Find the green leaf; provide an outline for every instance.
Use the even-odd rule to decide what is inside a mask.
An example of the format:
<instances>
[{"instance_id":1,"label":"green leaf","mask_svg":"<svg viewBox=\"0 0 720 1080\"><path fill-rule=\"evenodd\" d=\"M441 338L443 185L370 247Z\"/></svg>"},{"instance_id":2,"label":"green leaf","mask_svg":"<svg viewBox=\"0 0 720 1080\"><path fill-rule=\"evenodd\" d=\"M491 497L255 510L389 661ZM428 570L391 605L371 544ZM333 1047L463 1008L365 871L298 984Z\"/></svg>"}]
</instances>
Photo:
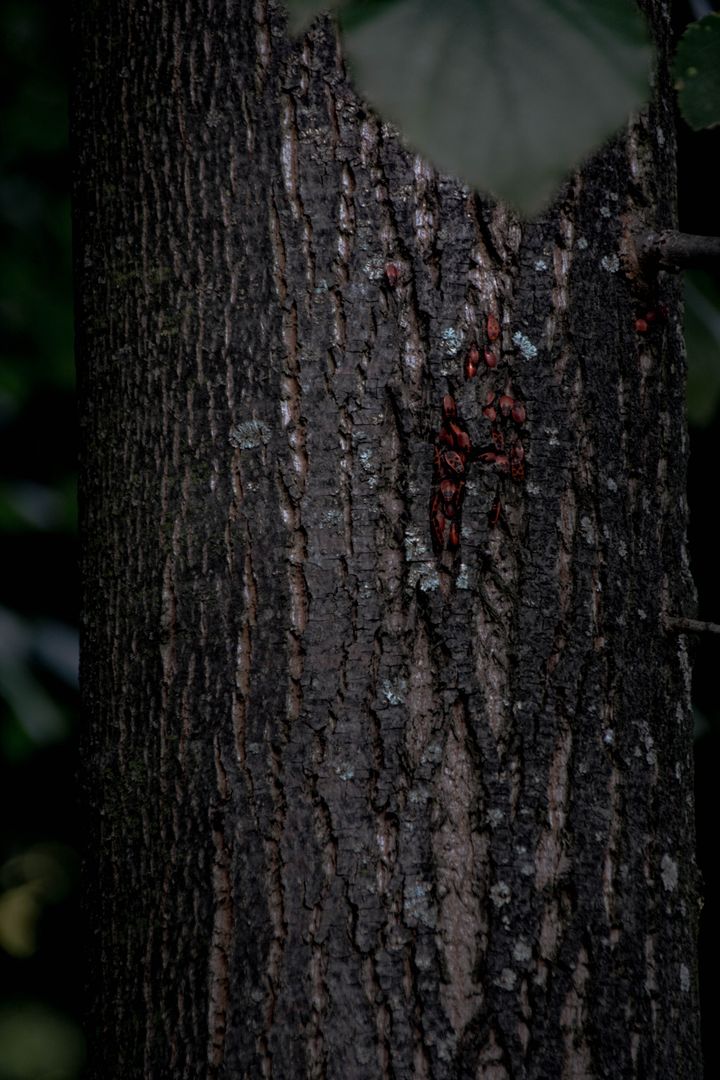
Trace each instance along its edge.
<instances>
[{"instance_id":1,"label":"green leaf","mask_svg":"<svg viewBox=\"0 0 720 1080\"><path fill-rule=\"evenodd\" d=\"M674 69L675 86L678 91L679 104L683 117L694 131L720 125L720 13L712 13L689 26L679 42Z\"/></svg>"},{"instance_id":2,"label":"green leaf","mask_svg":"<svg viewBox=\"0 0 720 1080\"><path fill-rule=\"evenodd\" d=\"M356 26L375 17L381 10L399 2L399 0L285 0L289 11L289 20L291 31L295 33L305 30L318 14L333 9L342 9L342 23L345 28Z\"/></svg>"},{"instance_id":3,"label":"green leaf","mask_svg":"<svg viewBox=\"0 0 720 1080\"><path fill-rule=\"evenodd\" d=\"M286 0L286 5L288 9L290 30L294 33L304 30L314 19L320 13L328 10L332 7L337 7L342 4L342 0L309 0Z\"/></svg>"},{"instance_id":4,"label":"green leaf","mask_svg":"<svg viewBox=\"0 0 720 1080\"><path fill-rule=\"evenodd\" d=\"M700 271L690 271L685 274L685 335L688 363L687 396L687 411L690 424L697 427L705 427L713 420L720 400L720 288L715 277Z\"/></svg>"},{"instance_id":5,"label":"green leaf","mask_svg":"<svg viewBox=\"0 0 720 1080\"><path fill-rule=\"evenodd\" d=\"M360 91L425 156L441 170L506 200L527 214L539 210L568 171L613 132L648 95L651 52L643 22L632 0L442 0L337 0L347 53ZM322 6L309 0L292 0L292 8L316 12Z\"/></svg>"},{"instance_id":6,"label":"green leaf","mask_svg":"<svg viewBox=\"0 0 720 1080\"><path fill-rule=\"evenodd\" d=\"M457 175L475 187L488 190L529 214L541 208L565 174L617 127L648 93L649 46L639 12L625 0L424 0L400 0L345 34L346 47L361 92L443 171Z\"/></svg>"},{"instance_id":7,"label":"green leaf","mask_svg":"<svg viewBox=\"0 0 720 1080\"><path fill-rule=\"evenodd\" d=\"M5 1080L71 1080L79 1075L85 1056L84 1038L76 1023L52 1007L39 1001L15 1001L2 1002L0 1006L0 1076Z\"/></svg>"}]
</instances>

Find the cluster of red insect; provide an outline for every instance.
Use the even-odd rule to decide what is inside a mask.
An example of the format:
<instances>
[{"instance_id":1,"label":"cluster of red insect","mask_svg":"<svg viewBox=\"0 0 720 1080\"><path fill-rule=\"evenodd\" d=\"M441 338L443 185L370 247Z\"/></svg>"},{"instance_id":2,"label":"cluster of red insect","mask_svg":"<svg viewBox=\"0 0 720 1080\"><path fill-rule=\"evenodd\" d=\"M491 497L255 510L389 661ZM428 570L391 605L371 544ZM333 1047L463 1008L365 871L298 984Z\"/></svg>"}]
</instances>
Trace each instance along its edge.
<instances>
[{"instance_id":1,"label":"cluster of red insect","mask_svg":"<svg viewBox=\"0 0 720 1080\"><path fill-rule=\"evenodd\" d=\"M662 304L656 309L651 309L641 312L635 320L634 327L636 332L644 334L649 331L653 323L658 322L664 322L667 318L667 308Z\"/></svg>"},{"instance_id":2,"label":"cluster of red insect","mask_svg":"<svg viewBox=\"0 0 720 1080\"><path fill-rule=\"evenodd\" d=\"M460 542L460 522L468 465L476 460L503 475L509 474L514 481L521 482L525 477L525 451L519 436L519 429L526 421L526 408L522 401L511 396L507 386L502 392L488 391L482 411L484 416L491 424L491 443L479 449L474 448L466 428L459 417L455 399L449 394L444 396L442 406L442 422L435 441L432 493L430 503L430 523L433 549L439 555L445 547L445 533L448 526L447 550L456 551ZM490 347L500 336L500 324L492 313L487 319L486 329L489 344L484 350L484 363L491 370L498 366L498 358ZM473 343L465 359L464 371L466 379L474 378L480 364L480 349ZM504 519L499 484L488 518L491 526L496 526Z\"/></svg>"},{"instance_id":3,"label":"cluster of red insect","mask_svg":"<svg viewBox=\"0 0 720 1080\"><path fill-rule=\"evenodd\" d=\"M491 444L475 450L466 428L459 417L455 400L450 393L444 396L442 406L442 422L435 441L432 493L430 503L430 523L433 549L437 555L445 548L445 533L448 526L447 547L450 552L457 550L460 542L460 523L468 466L476 460L503 475L509 474L514 481L521 482L525 477L525 452L516 430L526 420L526 410L523 402L513 399L506 391L498 397L490 390L482 413L491 423ZM498 489L489 514L489 522L492 527L502 520L502 505Z\"/></svg>"},{"instance_id":4,"label":"cluster of red insect","mask_svg":"<svg viewBox=\"0 0 720 1080\"><path fill-rule=\"evenodd\" d=\"M445 545L445 525L449 523L447 547L451 551L458 550L460 539L460 520L464 495L466 473L472 451L472 442L466 429L459 419L455 399L449 394L445 394L442 405L442 423L435 442L432 496L430 503L430 523L433 549L438 555Z\"/></svg>"},{"instance_id":5,"label":"cluster of red insect","mask_svg":"<svg viewBox=\"0 0 720 1080\"><path fill-rule=\"evenodd\" d=\"M526 419L526 410L523 402L512 398L506 391L498 397L493 391L488 391L482 413L492 424L491 432L492 446L479 452L478 458L483 464L492 465L498 472L511 475L512 479L519 482L525 479L525 451L515 428L522 426Z\"/></svg>"},{"instance_id":6,"label":"cluster of red insect","mask_svg":"<svg viewBox=\"0 0 720 1080\"><path fill-rule=\"evenodd\" d=\"M473 344L470 348L465 363L464 373L467 380L472 379L477 373L480 362L480 351L477 345ZM500 334L500 323L495 315L491 314L487 317L486 326L488 342L493 343L497 340ZM487 369L495 369L498 364L498 357L488 345L483 349L483 359Z\"/></svg>"}]
</instances>

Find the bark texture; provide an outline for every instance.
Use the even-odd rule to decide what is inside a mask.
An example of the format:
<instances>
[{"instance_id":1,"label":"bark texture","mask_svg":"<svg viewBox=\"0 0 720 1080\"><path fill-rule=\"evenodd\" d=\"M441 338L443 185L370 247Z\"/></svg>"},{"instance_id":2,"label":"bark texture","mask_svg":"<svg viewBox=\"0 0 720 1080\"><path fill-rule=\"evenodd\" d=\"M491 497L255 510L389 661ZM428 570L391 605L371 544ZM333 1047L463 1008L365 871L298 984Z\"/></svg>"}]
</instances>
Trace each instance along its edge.
<instances>
[{"instance_id":1,"label":"bark texture","mask_svg":"<svg viewBox=\"0 0 720 1080\"><path fill-rule=\"evenodd\" d=\"M675 281L643 281L633 259L633 235L674 228L674 141L664 5L651 4L662 55L654 103L577 175L542 219L525 224L417 159L355 96L329 20L292 44L279 5L228 0L120 0L113 5L77 0L74 135L82 453L84 747L90 837L88 918L91 925L91 1078L405 1079L699 1078L689 668L685 637L665 621L693 613L686 552L684 357ZM479 463L470 466L459 554L432 555L428 508L442 396L450 391L475 442L489 441L482 405L491 389L525 401L526 482L516 483ZM500 365L463 380L463 361L473 341L484 347L487 313L501 320ZM487 516L499 486L505 519L493 529ZM650 308L662 314L641 334L634 322Z\"/></svg>"}]
</instances>

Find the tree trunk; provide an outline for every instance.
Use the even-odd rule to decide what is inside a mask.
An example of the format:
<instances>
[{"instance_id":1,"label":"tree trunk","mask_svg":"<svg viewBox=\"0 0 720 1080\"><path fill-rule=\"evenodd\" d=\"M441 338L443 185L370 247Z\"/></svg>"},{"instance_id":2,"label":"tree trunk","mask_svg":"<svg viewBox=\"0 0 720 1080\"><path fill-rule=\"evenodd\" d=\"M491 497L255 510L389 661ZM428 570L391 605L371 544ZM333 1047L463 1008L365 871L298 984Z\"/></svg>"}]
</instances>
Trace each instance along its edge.
<instances>
[{"instance_id":1,"label":"tree trunk","mask_svg":"<svg viewBox=\"0 0 720 1080\"><path fill-rule=\"evenodd\" d=\"M527 224L429 168L353 92L330 20L293 44L278 4L210 0L77 2L74 137L82 455L84 752L88 801L91 956L90 1077L335 1079L699 1078L695 945L699 890L694 860L688 651L668 619L693 613L686 548L684 362L677 282L666 274L645 282L633 260L633 233L674 228L674 138L664 5L651 4L661 59L654 103L576 176L544 216ZM468 457L459 551L433 552L428 504L442 474L432 462L448 392L476 448L489 443L491 424L482 411L490 391L524 402L528 420L497 419L508 446L521 438L527 473ZM476 342L480 371L465 381L462 365ZM500 340L488 341L487 314L499 317ZM634 323L650 309L658 315L641 334ZM482 359L486 345L501 359L493 370Z\"/></svg>"}]
</instances>

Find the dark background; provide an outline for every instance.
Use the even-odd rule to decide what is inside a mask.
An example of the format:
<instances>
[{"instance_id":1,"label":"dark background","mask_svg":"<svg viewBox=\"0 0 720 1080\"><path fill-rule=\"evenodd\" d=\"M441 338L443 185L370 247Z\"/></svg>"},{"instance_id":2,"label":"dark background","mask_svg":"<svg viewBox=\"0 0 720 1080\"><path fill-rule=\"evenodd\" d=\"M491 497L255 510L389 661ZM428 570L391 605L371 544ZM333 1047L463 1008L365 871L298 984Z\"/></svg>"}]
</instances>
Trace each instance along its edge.
<instances>
[{"instance_id":1,"label":"dark background","mask_svg":"<svg viewBox=\"0 0 720 1080\"><path fill-rule=\"evenodd\" d=\"M0 567L0 1080L76 1080L82 1070L83 1042L79 1024L83 941L77 874L82 829L76 791L77 550L74 476L77 450L73 382L67 83L70 43L67 0L0 0ZM689 478L691 560L699 594L699 617L720 623L720 562L713 522L717 501L716 471L720 447L720 279L696 273L686 275L686 330L690 367L688 402L692 449ZM718 898L713 882L720 729L720 638L705 636L697 643L693 695L696 712L698 855L706 883L700 950L707 1076L720 1075L712 990L716 964ZM680 121L680 220L685 231L720 235L717 170L709 165L720 157L720 130L695 135ZM675 4L678 31L693 17L685 4Z\"/></svg>"}]
</instances>

